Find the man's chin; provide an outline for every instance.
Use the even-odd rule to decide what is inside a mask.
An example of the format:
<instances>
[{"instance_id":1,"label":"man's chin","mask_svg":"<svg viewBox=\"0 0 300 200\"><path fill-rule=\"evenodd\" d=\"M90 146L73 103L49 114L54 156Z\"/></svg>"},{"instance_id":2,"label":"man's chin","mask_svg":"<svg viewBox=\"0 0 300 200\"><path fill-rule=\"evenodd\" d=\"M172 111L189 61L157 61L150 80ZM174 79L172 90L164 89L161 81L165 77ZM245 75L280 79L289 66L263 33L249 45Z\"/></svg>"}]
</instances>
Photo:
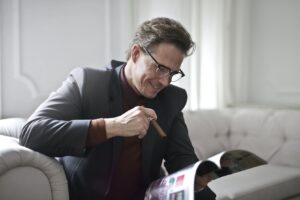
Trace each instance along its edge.
<instances>
[{"instance_id":1,"label":"man's chin","mask_svg":"<svg viewBox=\"0 0 300 200\"><path fill-rule=\"evenodd\" d=\"M149 99L153 99L157 96L158 92L153 92L151 93L145 93L143 96Z\"/></svg>"},{"instance_id":2,"label":"man's chin","mask_svg":"<svg viewBox=\"0 0 300 200\"><path fill-rule=\"evenodd\" d=\"M158 95L156 94L154 95L144 95L144 97L146 97L148 99L153 99Z\"/></svg>"}]
</instances>

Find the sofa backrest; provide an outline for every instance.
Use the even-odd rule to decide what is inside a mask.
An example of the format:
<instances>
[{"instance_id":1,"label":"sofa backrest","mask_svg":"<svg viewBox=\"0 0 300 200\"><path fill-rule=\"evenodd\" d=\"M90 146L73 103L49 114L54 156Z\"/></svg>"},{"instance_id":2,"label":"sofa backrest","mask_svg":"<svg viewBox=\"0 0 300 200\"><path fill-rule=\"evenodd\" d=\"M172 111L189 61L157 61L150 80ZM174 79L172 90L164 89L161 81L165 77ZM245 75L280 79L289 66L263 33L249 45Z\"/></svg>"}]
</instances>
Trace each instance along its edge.
<instances>
[{"instance_id":1,"label":"sofa backrest","mask_svg":"<svg viewBox=\"0 0 300 200\"><path fill-rule=\"evenodd\" d=\"M184 113L187 126L188 126L190 137L196 153L199 159L204 159L223 151L235 149L240 149L247 150L256 154L270 163L300 167L300 110L294 110L270 109L256 108L238 108L240 109L220 110L211 110L187 111Z\"/></svg>"},{"instance_id":2,"label":"sofa backrest","mask_svg":"<svg viewBox=\"0 0 300 200\"><path fill-rule=\"evenodd\" d=\"M225 112L217 110L201 110L197 111L185 111L184 113L185 121L187 125L189 133L190 138L195 150L195 152L199 159L202 160L212 156L221 152L229 148L229 142L228 137L230 125L230 116Z\"/></svg>"},{"instance_id":3,"label":"sofa backrest","mask_svg":"<svg viewBox=\"0 0 300 200\"><path fill-rule=\"evenodd\" d=\"M300 167L300 111L296 110L266 109L253 108L249 109L237 109L232 116L229 138L229 145L231 149L243 149L248 150L258 155L270 163Z\"/></svg>"}]
</instances>

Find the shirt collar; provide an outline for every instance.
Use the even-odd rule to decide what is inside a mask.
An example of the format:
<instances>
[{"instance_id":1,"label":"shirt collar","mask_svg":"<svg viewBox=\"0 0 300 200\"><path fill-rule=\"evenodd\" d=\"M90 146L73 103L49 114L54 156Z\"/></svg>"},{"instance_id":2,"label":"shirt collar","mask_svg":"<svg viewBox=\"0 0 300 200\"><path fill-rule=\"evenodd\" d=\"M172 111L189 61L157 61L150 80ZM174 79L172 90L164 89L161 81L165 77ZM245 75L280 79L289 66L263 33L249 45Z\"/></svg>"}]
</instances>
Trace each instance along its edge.
<instances>
[{"instance_id":1,"label":"shirt collar","mask_svg":"<svg viewBox=\"0 0 300 200\"><path fill-rule=\"evenodd\" d=\"M120 75L122 91L123 101L123 106L125 110L128 110L136 106L145 104L144 103L145 99L143 96L137 94L130 85L125 75L125 69L126 65L125 63L122 67Z\"/></svg>"}]
</instances>

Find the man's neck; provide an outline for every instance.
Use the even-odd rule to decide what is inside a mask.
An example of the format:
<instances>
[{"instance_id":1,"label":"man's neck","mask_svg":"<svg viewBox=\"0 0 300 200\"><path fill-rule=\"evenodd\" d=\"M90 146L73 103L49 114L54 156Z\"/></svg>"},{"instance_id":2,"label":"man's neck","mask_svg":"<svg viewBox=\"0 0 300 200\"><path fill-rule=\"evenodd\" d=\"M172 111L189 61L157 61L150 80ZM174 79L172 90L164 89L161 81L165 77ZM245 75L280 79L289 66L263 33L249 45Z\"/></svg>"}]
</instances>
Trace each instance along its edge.
<instances>
[{"instance_id":1,"label":"man's neck","mask_svg":"<svg viewBox=\"0 0 300 200\"><path fill-rule=\"evenodd\" d=\"M138 91L134 85L133 80L133 65L134 65L131 60L128 60L128 61L125 66L124 71L125 77L127 81L130 86L136 93L136 94L140 95L139 91Z\"/></svg>"}]
</instances>

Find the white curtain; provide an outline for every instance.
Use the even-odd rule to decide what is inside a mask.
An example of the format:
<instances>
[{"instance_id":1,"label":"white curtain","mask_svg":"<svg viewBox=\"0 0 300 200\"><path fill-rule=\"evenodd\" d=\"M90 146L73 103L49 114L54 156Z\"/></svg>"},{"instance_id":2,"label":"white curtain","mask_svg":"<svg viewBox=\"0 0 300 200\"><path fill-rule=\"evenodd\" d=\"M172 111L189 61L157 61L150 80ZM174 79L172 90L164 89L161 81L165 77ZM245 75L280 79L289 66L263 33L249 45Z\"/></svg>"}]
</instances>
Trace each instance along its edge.
<instances>
[{"instance_id":1,"label":"white curtain","mask_svg":"<svg viewBox=\"0 0 300 200\"><path fill-rule=\"evenodd\" d=\"M196 43L196 50L193 55L187 58L183 63L182 68L187 76L174 84L179 86L185 88L188 94L188 101L185 109L191 110L204 109L212 109L245 104L248 99L248 83L247 76L249 52L249 26L250 18L249 11L251 6L249 0L144 0L130 0L126 3L122 0L112 0L113 5L123 2L123 15L128 16L122 21L128 20L127 25L119 31L122 38L116 41L125 41L123 44L127 43L129 36L124 37L123 31L134 30L139 24L148 19L161 16L172 18L182 23L191 34L193 39ZM121 43L117 42L116 46ZM125 4L131 6L124 6Z\"/></svg>"},{"instance_id":2,"label":"white curtain","mask_svg":"<svg viewBox=\"0 0 300 200\"><path fill-rule=\"evenodd\" d=\"M146 19L161 16L171 17L181 22L188 30L192 35L193 40L196 42L196 50L193 55L184 61L182 68L186 74L185 78L174 84L185 88L188 94L189 99L185 109L191 110L221 108L231 103L231 97L229 71L228 67L230 60L229 48L230 38L230 27L232 0L166 0L162 2L157 0L142 0L138 1L134 0L133 14L135 21L133 24L137 25Z\"/></svg>"},{"instance_id":3,"label":"white curtain","mask_svg":"<svg viewBox=\"0 0 300 200\"><path fill-rule=\"evenodd\" d=\"M189 78L189 85L184 85L184 87L190 88L189 93L189 103L187 109L195 110L200 109L208 109L221 108L227 105L231 100L231 93L229 81L229 71L228 67L230 60L230 46L229 42L230 38L230 23L231 15L230 17L232 3L231 0L204 0L200 1L194 0L192 3L192 14L191 18L192 22L191 27L193 37L197 44L197 50L191 58Z\"/></svg>"}]
</instances>

